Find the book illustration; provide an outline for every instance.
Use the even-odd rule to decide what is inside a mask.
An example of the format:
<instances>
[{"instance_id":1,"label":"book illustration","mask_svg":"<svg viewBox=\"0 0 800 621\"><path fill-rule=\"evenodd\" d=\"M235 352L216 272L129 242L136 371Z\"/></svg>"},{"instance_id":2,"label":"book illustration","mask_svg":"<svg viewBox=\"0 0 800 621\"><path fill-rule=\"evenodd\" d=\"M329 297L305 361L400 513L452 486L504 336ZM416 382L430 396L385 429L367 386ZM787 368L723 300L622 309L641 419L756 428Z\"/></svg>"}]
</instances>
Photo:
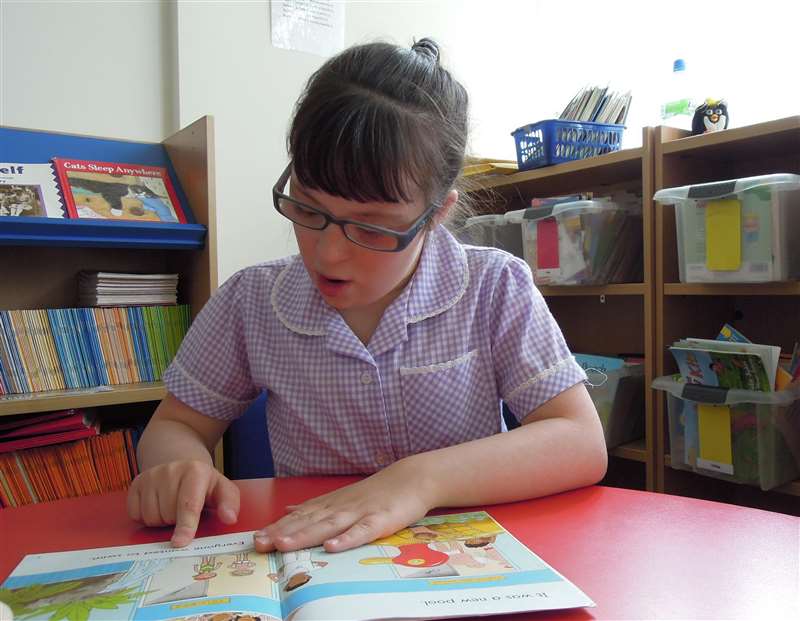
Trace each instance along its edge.
<instances>
[{"instance_id":1,"label":"book illustration","mask_svg":"<svg viewBox=\"0 0 800 621\"><path fill-rule=\"evenodd\" d=\"M183 223L187 221L165 167L54 158L54 162L63 193L69 217L169 223Z\"/></svg>"},{"instance_id":2,"label":"book illustration","mask_svg":"<svg viewBox=\"0 0 800 621\"><path fill-rule=\"evenodd\" d=\"M689 346L674 346L669 348L678 364L681 375L690 383L722 388L752 390L770 392L772 388L760 355L747 353L696 349Z\"/></svg>"},{"instance_id":3,"label":"book illustration","mask_svg":"<svg viewBox=\"0 0 800 621\"><path fill-rule=\"evenodd\" d=\"M65 218L66 216L53 169L50 164L9 163L0 163L0 216Z\"/></svg>"},{"instance_id":4,"label":"book illustration","mask_svg":"<svg viewBox=\"0 0 800 621\"><path fill-rule=\"evenodd\" d=\"M87 621L178 619L197 621L216 619L326 619L437 618L593 606L589 598L513 537L485 511L428 517L416 524L366 546L333 554L318 547L286 553L255 553L250 532L197 539L186 548L174 549L167 543L150 544L26 556L0 588L0 600L8 603L17 618L48 620L55 611L82 611L81 618Z\"/></svg>"}]
</instances>

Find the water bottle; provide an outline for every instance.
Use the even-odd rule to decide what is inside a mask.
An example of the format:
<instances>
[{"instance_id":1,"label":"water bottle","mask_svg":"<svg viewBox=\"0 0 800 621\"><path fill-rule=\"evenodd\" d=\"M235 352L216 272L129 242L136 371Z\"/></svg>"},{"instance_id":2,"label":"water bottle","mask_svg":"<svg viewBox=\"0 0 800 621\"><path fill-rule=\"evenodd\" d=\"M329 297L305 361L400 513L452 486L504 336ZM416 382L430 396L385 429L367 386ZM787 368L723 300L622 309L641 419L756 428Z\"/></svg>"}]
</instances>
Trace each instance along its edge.
<instances>
[{"instance_id":1,"label":"water bottle","mask_svg":"<svg viewBox=\"0 0 800 621\"><path fill-rule=\"evenodd\" d=\"M686 69L686 62L682 59L676 59L673 64L673 70L662 101L661 110L661 125L687 130L691 130L692 120L695 108L689 76Z\"/></svg>"}]
</instances>

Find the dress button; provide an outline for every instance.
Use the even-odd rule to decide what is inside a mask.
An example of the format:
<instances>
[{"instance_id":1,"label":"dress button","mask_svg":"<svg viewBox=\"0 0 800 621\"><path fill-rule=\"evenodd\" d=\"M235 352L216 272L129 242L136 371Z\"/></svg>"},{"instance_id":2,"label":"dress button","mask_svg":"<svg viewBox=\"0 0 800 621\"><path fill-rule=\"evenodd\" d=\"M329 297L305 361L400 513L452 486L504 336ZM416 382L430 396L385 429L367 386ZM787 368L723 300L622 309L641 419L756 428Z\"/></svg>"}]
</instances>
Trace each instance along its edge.
<instances>
[{"instance_id":1,"label":"dress button","mask_svg":"<svg viewBox=\"0 0 800 621\"><path fill-rule=\"evenodd\" d=\"M361 382L366 385L371 384L373 380L372 374L368 372L364 372L361 376Z\"/></svg>"},{"instance_id":2,"label":"dress button","mask_svg":"<svg viewBox=\"0 0 800 621\"><path fill-rule=\"evenodd\" d=\"M379 451L375 456L376 461L379 466L385 466L391 463L392 459L388 453L381 451Z\"/></svg>"}]
</instances>

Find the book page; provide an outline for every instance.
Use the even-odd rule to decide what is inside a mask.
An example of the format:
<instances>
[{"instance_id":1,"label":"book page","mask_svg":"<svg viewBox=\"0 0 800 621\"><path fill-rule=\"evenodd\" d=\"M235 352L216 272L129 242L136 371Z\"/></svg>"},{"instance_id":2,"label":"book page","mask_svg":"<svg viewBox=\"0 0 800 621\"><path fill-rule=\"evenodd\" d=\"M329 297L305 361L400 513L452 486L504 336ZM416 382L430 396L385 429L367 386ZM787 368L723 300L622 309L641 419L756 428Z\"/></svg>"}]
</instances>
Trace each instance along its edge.
<instances>
[{"instance_id":1,"label":"book page","mask_svg":"<svg viewBox=\"0 0 800 621\"><path fill-rule=\"evenodd\" d=\"M331 555L318 547L283 556L280 575L274 577L280 586L285 618L297 620L417 618L440 618L592 606L593 602L577 588L512 536L484 511L426 517L415 525L367 546Z\"/></svg>"},{"instance_id":2,"label":"book page","mask_svg":"<svg viewBox=\"0 0 800 621\"><path fill-rule=\"evenodd\" d=\"M82 614L87 621L140 620L170 619L200 621L221 613L238 613L253 621L273 621L281 618L277 586L264 576L276 569L273 556L253 552L252 531L215 537L199 538L185 548L175 549L168 543L148 544L26 556L0 588L0 600L8 604L16 617L34 621L51 619L56 610L69 619Z\"/></svg>"}]
</instances>

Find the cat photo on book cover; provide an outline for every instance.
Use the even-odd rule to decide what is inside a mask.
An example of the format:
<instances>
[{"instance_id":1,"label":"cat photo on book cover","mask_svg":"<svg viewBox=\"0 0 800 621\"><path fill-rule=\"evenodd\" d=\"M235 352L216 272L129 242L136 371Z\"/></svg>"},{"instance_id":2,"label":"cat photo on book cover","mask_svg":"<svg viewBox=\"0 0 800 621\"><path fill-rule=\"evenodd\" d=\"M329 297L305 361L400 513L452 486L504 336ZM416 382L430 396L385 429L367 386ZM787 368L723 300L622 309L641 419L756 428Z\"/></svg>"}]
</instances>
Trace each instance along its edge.
<instances>
[{"instance_id":1,"label":"cat photo on book cover","mask_svg":"<svg viewBox=\"0 0 800 621\"><path fill-rule=\"evenodd\" d=\"M165 223L185 223L186 219L167 172L163 167L54 158L54 162L60 181L68 213L73 218L105 219Z\"/></svg>"}]
</instances>

